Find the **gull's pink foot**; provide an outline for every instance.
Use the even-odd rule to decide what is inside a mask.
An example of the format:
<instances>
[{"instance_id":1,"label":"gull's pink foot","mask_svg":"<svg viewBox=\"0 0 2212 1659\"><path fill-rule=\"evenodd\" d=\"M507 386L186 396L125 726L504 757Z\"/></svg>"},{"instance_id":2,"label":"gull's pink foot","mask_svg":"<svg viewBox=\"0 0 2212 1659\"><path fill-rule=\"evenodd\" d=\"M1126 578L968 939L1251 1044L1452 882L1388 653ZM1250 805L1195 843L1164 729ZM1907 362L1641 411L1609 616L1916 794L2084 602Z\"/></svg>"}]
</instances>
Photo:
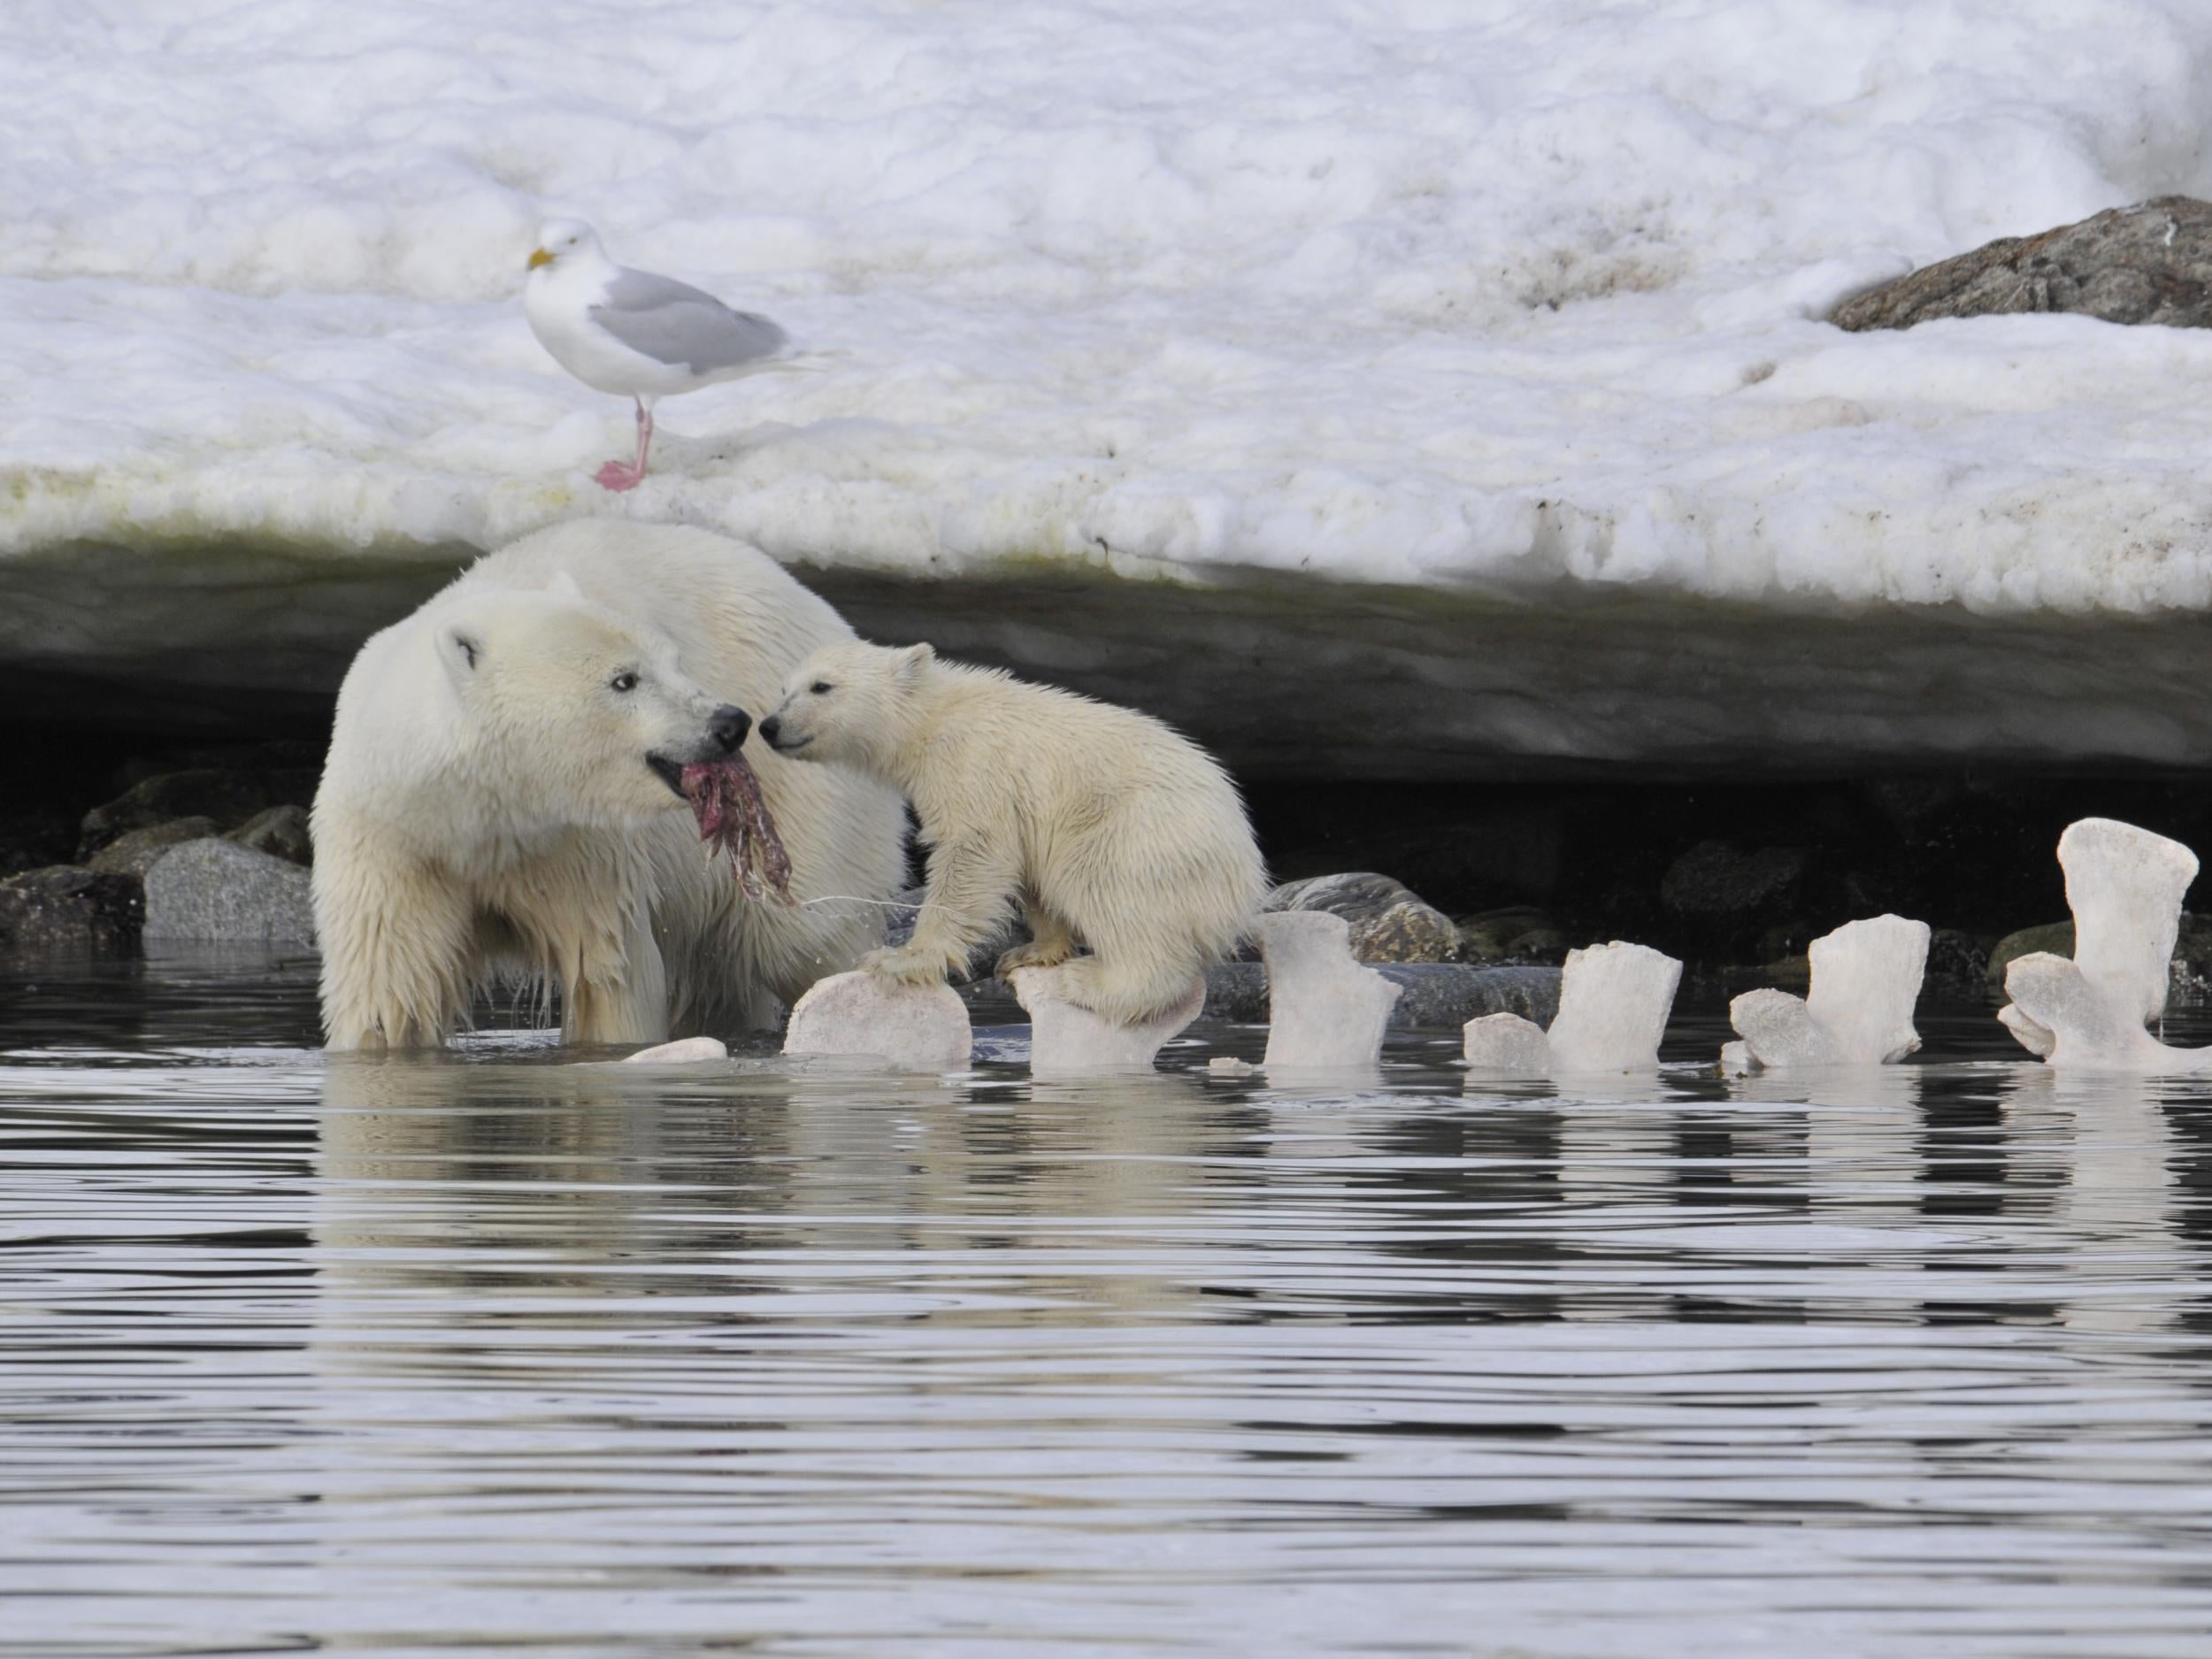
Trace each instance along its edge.
<instances>
[{"instance_id":1,"label":"gull's pink foot","mask_svg":"<svg viewBox=\"0 0 2212 1659\"><path fill-rule=\"evenodd\" d=\"M634 460L631 463L610 461L595 474L595 481L609 491L624 492L635 488L646 475L648 457L654 427L652 411L640 400L636 401L636 421L638 442Z\"/></svg>"}]
</instances>

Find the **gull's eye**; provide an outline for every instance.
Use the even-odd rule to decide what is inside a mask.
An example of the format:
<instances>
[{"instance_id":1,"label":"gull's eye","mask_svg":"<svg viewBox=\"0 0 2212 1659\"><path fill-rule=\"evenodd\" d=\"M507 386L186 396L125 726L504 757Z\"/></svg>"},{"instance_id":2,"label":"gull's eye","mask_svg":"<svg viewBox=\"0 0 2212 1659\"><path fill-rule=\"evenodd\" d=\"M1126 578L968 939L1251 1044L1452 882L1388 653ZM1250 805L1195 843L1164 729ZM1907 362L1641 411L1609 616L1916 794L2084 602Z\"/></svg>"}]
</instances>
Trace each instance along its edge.
<instances>
[{"instance_id":1,"label":"gull's eye","mask_svg":"<svg viewBox=\"0 0 2212 1659\"><path fill-rule=\"evenodd\" d=\"M613 677L610 683L611 688L618 693L626 694L634 690L639 683L639 676L635 672L625 671Z\"/></svg>"},{"instance_id":2,"label":"gull's eye","mask_svg":"<svg viewBox=\"0 0 2212 1659\"><path fill-rule=\"evenodd\" d=\"M832 683L825 680L818 680L810 687L810 695L826 695L833 689Z\"/></svg>"}]
</instances>

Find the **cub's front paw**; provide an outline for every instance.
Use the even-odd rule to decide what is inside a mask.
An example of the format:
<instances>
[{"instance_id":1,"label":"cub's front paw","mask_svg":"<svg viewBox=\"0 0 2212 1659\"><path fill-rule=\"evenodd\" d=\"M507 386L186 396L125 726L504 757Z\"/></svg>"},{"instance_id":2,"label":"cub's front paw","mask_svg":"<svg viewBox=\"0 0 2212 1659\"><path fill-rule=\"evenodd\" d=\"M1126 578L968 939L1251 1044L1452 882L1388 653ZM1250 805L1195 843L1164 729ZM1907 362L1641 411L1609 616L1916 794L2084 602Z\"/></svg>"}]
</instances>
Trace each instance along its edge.
<instances>
[{"instance_id":1,"label":"cub's front paw","mask_svg":"<svg viewBox=\"0 0 2212 1659\"><path fill-rule=\"evenodd\" d=\"M994 972L1002 980L1011 972L1023 968L1048 968L1056 966L1071 959L1073 954L1072 943L1063 941L1033 941L1012 948L1000 956Z\"/></svg>"},{"instance_id":2,"label":"cub's front paw","mask_svg":"<svg viewBox=\"0 0 2212 1659\"><path fill-rule=\"evenodd\" d=\"M864 955L857 964L860 970L877 977L905 984L926 985L943 982L946 968L941 958L907 947L878 949Z\"/></svg>"}]
</instances>

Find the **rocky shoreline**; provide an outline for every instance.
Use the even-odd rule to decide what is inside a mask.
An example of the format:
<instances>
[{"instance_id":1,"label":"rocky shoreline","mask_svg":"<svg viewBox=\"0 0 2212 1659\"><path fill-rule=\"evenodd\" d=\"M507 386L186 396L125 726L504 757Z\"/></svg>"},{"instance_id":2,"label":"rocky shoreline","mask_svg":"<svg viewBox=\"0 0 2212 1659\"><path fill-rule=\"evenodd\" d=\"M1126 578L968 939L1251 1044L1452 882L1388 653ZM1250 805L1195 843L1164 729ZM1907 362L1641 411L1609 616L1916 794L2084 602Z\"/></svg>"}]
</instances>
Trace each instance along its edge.
<instances>
[{"instance_id":1,"label":"rocky shoreline","mask_svg":"<svg viewBox=\"0 0 2212 1659\"><path fill-rule=\"evenodd\" d=\"M2007 961L2032 949L2069 949L2070 924L2035 919L2065 913L2047 850L2069 818L2106 810L2198 844L2212 844L2212 806L2193 780L1897 779L1744 789L1653 780L1609 786L1503 783L1485 790L1317 782L1255 787L1253 814L1280 882L1269 908L1327 910L1349 921L1355 954L1407 986L1394 1024L1438 1028L1496 1011L1544 1021L1569 947L1617 937L1651 943L1686 961L1692 981L1722 990L1805 985L1807 942L1838 922L1888 910L1931 921L1936 930L1927 972L1931 995L1978 1001L1994 995ZM130 956L150 941L311 946L309 812L322 749L315 737L119 752L111 733L33 733L15 757L0 818L0 963L63 954ZM1261 1017L1265 977L1253 960L1225 964L1212 975L1208 1012L1230 1020ZM2212 918L2185 917L2175 963L2178 994L2212 995ZM1007 938L979 949L970 979L983 992Z\"/></svg>"}]
</instances>

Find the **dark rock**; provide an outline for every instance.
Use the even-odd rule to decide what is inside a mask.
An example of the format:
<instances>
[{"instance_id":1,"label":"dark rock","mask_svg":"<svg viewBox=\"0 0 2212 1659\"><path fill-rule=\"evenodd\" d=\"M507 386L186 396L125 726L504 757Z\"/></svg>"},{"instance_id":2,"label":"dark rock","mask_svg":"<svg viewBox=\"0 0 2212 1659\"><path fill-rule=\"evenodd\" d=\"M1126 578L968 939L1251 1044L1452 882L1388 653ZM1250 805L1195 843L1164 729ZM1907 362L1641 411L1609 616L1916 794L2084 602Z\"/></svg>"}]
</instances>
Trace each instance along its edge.
<instances>
[{"instance_id":1,"label":"dark rock","mask_svg":"<svg viewBox=\"0 0 2212 1659\"><path fill-rule=\"evenodd\" d=\"M1363 871L1323 876L1283 884L1268 895L1262 907L1267 911L1317 911L1341 916L1350 926L1350 946L1354 958L1366 962L1433 963L1455 961L1459 952L1459 931L1452 920L1393 878Z\"/></svg>"},{"instance_id":2,"label":"dark rock","mask_svg":"<svg viewBox=\"0 0 2212 1659\"><path fill-rule=\"evenodd\" d=\"M62 864L70 858L77 839L72 816L49 809L34 808L0 817L0 876Z\"/></svg>"},{"instance_id":3,"label":"dark rock","mask_svg":"<svg viewBox=\"0 0 2212 1659\"><path fill-rule=\"evenodd\" d=\"M1540 967L1476 967L1460 964L1379 964L1375 970L1403 988L1390 1018L1391 1029L1457 1028L1474 1018L1509 1011L1546 1025L1556 1013L1560 972ZM1263 964L1242 962L1216 964L1206 970L1208 994L1203 1017L1236 1023L1265 1024L1269 1017L1268 979Z\"/></svg>"},{"instance_id":4,"label":"dark rock","mask_svg":"<svg viewBox=\"0 0 2212 1659\"><path fill-rule=\"evenodd\" d=\"M1955 929L1939 928L1932 931L1924 987L1940 995L1978 996L1986 990L1986 965L1997 941L1992 938Z\"/></svg>"},{"instance_id":5,"label":"dark rock","mask_svg":"<svg viewBox=\"0 0 2212 1659\"><path fill-rule=\"evenodd\" d=\"M133 879L70 865L55 865L27 872L0 882L0 949L19 953L57 949L90 950L103 953L129 950L139 934L143 915L139 882Z\"/></svg>"},{"instance_id":6,"label":"dark rock","mask_svg":"<svg viewBox=\"0 0 2212 1659\"><path fill-rule=\"evenodd\" d=\"M216 770L240 772L289 772L319 776L327 743L322 739L268 738L233 742L202 742L165 750L158 756L131 755L112 770L108 794L118 794L153 777L189 770Z\"/></svg>"},{"instance_id":7,"label":"dark rock","mask_svg":"<svg viewBox=\"0 0 2212 1659\"><path fill-rule=\"evenodd\" d=\"M1908 327L1934 319L2027 312L2074 312L2116 323L2212 326L2212 204L2171 195L2026 237L2003 238L1846 300L1832 316L1838 326L1852 331Z\"/></svg>"},{"instance_id":8,"label":"dark rock","mask_svg":"<svg viewBox=\"0 0 2212 1659\"><path fill-rule=\"evenodd\" d=\"M1803 996L1810 990L1810 967L1809 956L1799 954L1781 956L1763 964L1723 968L1716 977L1731 991L1772 988Z\"/></svg>"},{"instance_id":9,"label":"dark rock","mask_svg":"<svg viewBox=\"0 0 2212 1659\"><path fill-rule=\"evenodd\" d=\"M2173 982L2177 990L2193 998L2212 994L2212 918L2184 911L2181 917L2173 961Z\"/></svg>"},{"instance_id":10,"label":"dark rock","mask_svg":"<svg viewBox=\"0 0 2212 1659\"><path fill-rule=\"evenodd\" d=\"M297 804L288 803L267 809L224 835L223 839L296 864L308 865L313 862L309 810Z\"/></svg>"},{"instance_id":11,"label":"dark rock","mask_svg":"<svg viewBox=\"0 0 2212 1659\"><path fill-rule=\"evenodd\" d=\"M1662 879L1661 901L1667 910L1685 918L1732 921L1770 911L1793 897L1807 870L1807 854L1799 849L1769 847L1745 854L1722 841L1709 841L1700 843L1674 862Z\"/></svg>"},{"instance_id":12,"label":"dark rock","mask_svg":"<svg viewBox=\"0 0 2212 1659\"><path fill-rule=\"evenodd\" d=\"M2001 992L2006 967L2018 956L2042 952L2071 958L2075 941L2075 926L2070 919L2016 931L2000 940L1988 955L1985 973L1985 983L1993 990Z\"/></svg>"},{"instance_id":13,"label":"dark rock","mask_svg":"<svg viewBox=\"0 0 2212 1659\"><path fill-rule=\"evenodd\" d=\"M2001 993L2006 966L2019 956L2040 951L2071 957L2075 944L2075 925L2070 920L2020 930L2000 940L1987 954L1984 984L1992 991ZM2174 984L2177 989L2193 995L2212 990L2212 918L2182 912L2172 961Z\"/></svg>"},{"instance_id":14,"label":"dark rock","mask_svg":"<svg viewBox=\"0 0 2212 1659\"><path fill-rule=\"evenodd\" d=\"M1555 966L1562 963L1570 946L1568 935L1548 915L1525 905L1456 918L1461 961L1482 964L1532 964Z\"/></svg>"},{"instance_id":15,"label":"dark rock","mask_svg":"<svg viewBox=\"0 0 2212 1659\"><path fill-rule=\"evenodd\" d=\"M292 770L257 772L201 768L160 774L138 783L114 800L87 812L82 821L78 856L86 858L127 833L181 818L205 817L225 830L238 826L270 807L311 798L319 780L312 771Z\"/></svg>"},{"instance_id":16,"label":"dark rock","mask_svg":"<svg viewBox=\"0 0 2212 1659\"><path fill-rule=\"evenodd\" d=\"M312 944L313 935L310 874L296 864L217 838L186 842L166 852L151 865L145 878L145 937L150 939Z\"/></svg>"},{"instance_id":17,"label":"dark rock","mask_svg":"<svg viewBox=\"0 0 2212 1659\"><path fill-rule=\"evenodd\" d=\"M87 862L87 867L102 872L127 876L142 881L150 865L173 847L187 841L206 838L216 833L215 821L204 816L172 820L125 833L93 854Z\"/></svg>"}]
</instances>

